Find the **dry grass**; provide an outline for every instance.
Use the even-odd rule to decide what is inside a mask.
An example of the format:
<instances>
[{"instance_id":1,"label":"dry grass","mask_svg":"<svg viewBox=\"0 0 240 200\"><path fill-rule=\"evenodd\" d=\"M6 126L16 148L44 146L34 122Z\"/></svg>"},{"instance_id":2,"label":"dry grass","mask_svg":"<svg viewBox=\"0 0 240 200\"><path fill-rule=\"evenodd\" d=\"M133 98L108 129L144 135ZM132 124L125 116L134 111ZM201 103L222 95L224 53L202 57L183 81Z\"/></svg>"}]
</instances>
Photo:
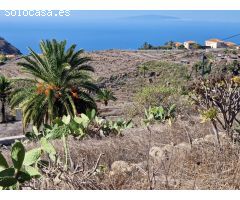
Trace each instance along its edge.
<instances>
[{"instance_id":1,"label":"dry grass","mask_svg":"<svg viewBox=\"0 0 240 200\"><path fill-rule=\"evenodd\" d=\"M189 153L172 154L167 160L157 162L148 156L149 149L153 146L163 146L170 143L177 144L184 142L188 142L189 138L188 135L194 139L210 134L209 125L200 124L193 121L183 121L179 120L171 127L168 125L153 125L151 128L151 136L146 128L137 128L126 131L124 137L109 137L101 140L95 139L87 139L83 141L78 141L70 138L69 143L70 145L71 157L74 163L74 169L65 172L60 166L42 169L44 175L41 179L31 183L31 188L40 189L238 189L240 176L239 169L239 148L231 145L224 146L222 150L209 143L202 145L194 146ZM111 174L111 163L120 160L125 161L135 166L134 170L124 173ZM63 152L61 141L54 141L55 145L62 156ZM35 144L28 144L28 148L32 148ZM99 171L101 166L105 170Z\"/></svg>"},{"instance_id":2,"label":"dry grass","mask_svg":"<svg viewBox=\"0 0 240 200\"><path fill-rule=\"evenodd\" d=\"M175 145L184 142L188 143L189 137L193 139L203 137L211 132L209 124L201 124L197 122L198 118L189 120L178 120L170 127L168 124L162 125L157 124L150 127L151 133L145 128L135 128L127 130L124 137L108 137L101 140L97 139L88 139L81 141L69 138L69 144L72 158L74 165L73 169L66 171L60 166L54 166L42 168L42 179L32 181L30 184L25 186L26 189L75 189L79 190L88 189L113 189L117 190L122 189L239 189L240 185L240 175L239 170L240 166L239 157L239 147L231 144L223 146L221 150L213 144L207 143L193 147L190 152L176 154L174 153L166 159L161 161L157 161L150 158L148 153L150 148L154 146L162 147L167 144L171 144ZM111 170L112 162L120 160L125 161L134 167L132 171L113 174ZM63 149L61 141L55 141L54 144L61 156L63 155ZM28 149L36 147L36 143L26 143ZM5 154L10 152L4 150Z\"/></svg>"}]
</instances>

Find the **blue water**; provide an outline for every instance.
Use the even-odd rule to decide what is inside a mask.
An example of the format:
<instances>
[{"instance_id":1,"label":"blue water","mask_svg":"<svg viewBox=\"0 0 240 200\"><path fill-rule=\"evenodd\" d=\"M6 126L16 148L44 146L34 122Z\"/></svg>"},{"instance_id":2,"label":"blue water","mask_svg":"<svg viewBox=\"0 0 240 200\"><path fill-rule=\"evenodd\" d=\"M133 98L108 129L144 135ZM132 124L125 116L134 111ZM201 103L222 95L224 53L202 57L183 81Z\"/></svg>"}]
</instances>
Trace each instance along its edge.
<instances>
[{"instance_id":1,"label":"blue water","mask_svg":"<svg viewBox=\"0 0 240 200\"><path fill-rule=\"evenodd\" d=\"M8 17L4 16L4 11L0 11L0 37L4 37L8 41L18 48L24 55L28 52L27 47L32 47L34 50L39 51L38 44L41 39L50 39L55 38L60 40L64 39L68 40L68 44L76 43L78 48L82 48L88 51L108 49L136 49L144 43L145 41L155 45L160 45L170 40L182 42L189 40L194 40L203 44L205 39L214 38L226 38L232 35L240 33L240 11L71 11L71 16L67 17ZM240 44L240 36L229 40Z\"/></svg>"}]
</instances>

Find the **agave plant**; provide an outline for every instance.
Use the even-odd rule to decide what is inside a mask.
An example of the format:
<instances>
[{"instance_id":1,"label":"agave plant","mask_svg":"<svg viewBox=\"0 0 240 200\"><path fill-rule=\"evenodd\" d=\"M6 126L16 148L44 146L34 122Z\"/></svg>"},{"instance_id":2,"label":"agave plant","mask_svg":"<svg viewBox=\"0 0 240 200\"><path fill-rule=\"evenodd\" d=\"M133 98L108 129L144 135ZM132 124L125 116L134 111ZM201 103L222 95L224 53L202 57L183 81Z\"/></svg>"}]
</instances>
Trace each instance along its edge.
<instances>
[{"instance_id":1,"label":"agave plant","mask_svg":"<svg viewBox=\"0 0 240 200\"><path fill-rule=\"evenodd\" d=\"M90 93L96 92L98 89L96 85L92 83L89 72L94 72L93 68L86 63L90 60L88 57L82 56L84 50L75 51L76 45L72 45L70 48L66 49L66 41L59 42L55 40L51 41L47 40L40 43L41 54L39 55L30 48L29 47L30 55L23 57L23 61L18 63L29 76L29 78L22 79L18 79L17 83L21 84L21 82L28 83L27 87L22 87L15 90L12 95L10 103L12 107L18 107L22 108L23 116L23 123L25 127L31 122L39 128L43 123L48 124L52 124L53 120L67 114L73 116L85 111L88 108L96 108L95 102Z\"/></svg>"},{"instance_id":2,"label":"agave plant","mask_svg":"<svg viewBox=\"0 0 240 200\"><path fill-rule=\"evenodd\" d=\"M97 98L98 100L103 102L105 106L107 106L109 101L112 100L112 101L116 101L117 99L114 95L112 91L107 89L101 89L103 90L99 90L99 92L97 94Z\"/></svg>"}]
</instances>

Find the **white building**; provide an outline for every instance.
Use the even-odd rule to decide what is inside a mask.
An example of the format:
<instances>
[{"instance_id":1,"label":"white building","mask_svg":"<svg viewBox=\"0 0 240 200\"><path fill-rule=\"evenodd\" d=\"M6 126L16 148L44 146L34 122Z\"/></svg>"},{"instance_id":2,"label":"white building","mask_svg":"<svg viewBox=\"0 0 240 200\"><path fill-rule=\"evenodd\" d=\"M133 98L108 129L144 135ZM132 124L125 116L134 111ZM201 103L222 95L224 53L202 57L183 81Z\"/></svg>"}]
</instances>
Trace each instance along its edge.
<instances>
[{"instance_id":1,"label":"white building","mask_svg":"<svg viewBox=\"0 0 240 200\"><path fill-rule=\"evenodd\" d=\"M225 45L224 41L217 39L210 39L205 41L205 46L215 49L218 48L222 48L226 47L226 43Z\"/></svg>"},{"instance_id":2,"label":"white building","mask_svg":"<svg viewBox=\"0 0 240 200\"><path fill-rule=\"evenodd\" d=\"M194 41L187 41L185 42L184 43L184 47L187 49L192 49L194 45L198 44Z\"/></svg>"}]
</instances>

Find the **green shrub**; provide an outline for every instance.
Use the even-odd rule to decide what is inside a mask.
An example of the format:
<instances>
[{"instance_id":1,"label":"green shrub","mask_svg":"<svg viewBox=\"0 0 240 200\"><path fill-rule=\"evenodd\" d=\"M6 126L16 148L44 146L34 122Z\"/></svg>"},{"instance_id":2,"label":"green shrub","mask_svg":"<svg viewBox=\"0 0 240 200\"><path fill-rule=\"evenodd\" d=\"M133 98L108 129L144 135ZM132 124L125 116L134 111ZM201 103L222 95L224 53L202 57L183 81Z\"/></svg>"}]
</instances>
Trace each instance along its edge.
<instances>
[{"instance_id":1,"label":"green shrub","mask_svg":"<svg viewBox=\"0 0 240 200\"><path fill-rule=\"evenodd\" d=\"M136 102L146 107L151 106L156 106L160 104L164 104L167 103L169 97L172 95L176 94L176 92L177 92L175 88L167 87L149 86L147 86L143 88L135 95L134 99L135 101Z\"/></svg>"},{"instance_id":2,"label":"green shrub","mask_svg":"<svg viewBox=\"0 0 240 200\"><path fill-rule=\"evenodd\" d=\"M4 62L7 61L7 57L5 55L1 54L0 55L0 62Z\"/></svg>"}]
</instances>

